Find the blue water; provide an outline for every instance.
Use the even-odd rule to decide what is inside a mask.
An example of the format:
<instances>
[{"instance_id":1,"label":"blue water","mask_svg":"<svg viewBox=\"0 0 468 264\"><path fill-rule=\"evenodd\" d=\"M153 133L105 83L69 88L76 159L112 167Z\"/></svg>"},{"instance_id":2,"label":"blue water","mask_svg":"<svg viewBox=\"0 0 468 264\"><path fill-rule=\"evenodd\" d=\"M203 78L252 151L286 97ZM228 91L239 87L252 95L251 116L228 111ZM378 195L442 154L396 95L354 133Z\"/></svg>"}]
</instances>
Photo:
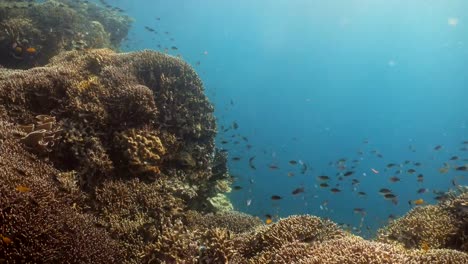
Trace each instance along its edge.
<instances>
[{"instance_id":1,"label":"blue water","mask_svg":"<svg viewBox=\"0 0 468 264\"><path fill-rule=\"evenodd\" d=\"M201 0L161 0L107 1L126 10L127 14L136 19L127 42L121 48L126 51L145 49L163 50L166 46L170 54L180 56L194 66L204 82L207 95L215 106L218 125L228 128L235 120L240 127L218 135L217 144L229 150L229 157L239 156L242 160L229 162L230 171L239 179L233 184L243 186L242 190L229 194L236 209L263 217L266 213L279 217L307 213L330 218L337 222L358 226L362 215L352 213L354 207L365 208L367 212L362 227L368 226L371 231L386 223L389 214L402 215L410 209L407 201L422 198L428 203L435 203L433 190L449 190L455 176L457 184L467 185L467 174L452 170L444 175L437 170L455 154L460 160L449 162L451 166L464 165L468 152L460 150L462 140L468 140L468 12L468 1L392 0L319 1L315 0L237 1ZM421 167L406 165L401 169L415 168L416 174L403 173L399 183L390 183L388 179L398 168L384 171L387 163L401 164L406 160L423 163ZM353 159L361 160L353 176L338 182L335 174L340 171L328 163L345 157L348 171ZM333 194L327 189L317 188L316 176L323 174L331 176L330 186L340 182L341 193ZM377 191L383 187L391 189L398 197L398 206L384 199ZM304 162L309 168L305 174L300 174L300 164L293 166L288 163L289 159ZM305 193L294 196L290 192L301 185L305 187ZM249 169L248 159L253 156L257 170ZM358 179L360 183L354 192L350 178ZM145 25L158 30L157 36L145 30ZM415 176L421 172L424 176L424 183L418 183ZM279 201L269 200L273 193L284 197ZM417 189L425 187L431 192L417 195ZM358 197L356 191L366 191L367 198ZM279 170L270 170L270 163L279 166ZM371 173L371 167L380 170L379 174ZM220 140L231 140L230 144L222 145ZM382 154L383 158L376 157L372 150ZM238 135L248 137L248 143L241 139ZM438 151L433 150L436 145L444 146ZM171 50L170 46L177 46L178 50ZM289 178L288 171L296 174Z\"/></svg>"}]
</instances>

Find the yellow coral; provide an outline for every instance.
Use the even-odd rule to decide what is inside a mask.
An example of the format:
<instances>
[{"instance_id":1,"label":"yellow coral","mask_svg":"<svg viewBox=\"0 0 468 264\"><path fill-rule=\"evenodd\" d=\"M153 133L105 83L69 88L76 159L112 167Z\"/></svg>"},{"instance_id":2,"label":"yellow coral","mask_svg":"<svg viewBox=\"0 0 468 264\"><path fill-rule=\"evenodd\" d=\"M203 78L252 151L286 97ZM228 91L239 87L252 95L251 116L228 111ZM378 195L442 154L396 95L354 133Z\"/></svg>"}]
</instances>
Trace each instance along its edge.
<instances>
[{"instance_id":1,"label":"yellow coral","mask_svg":"<svg viewBox=\"0 0 468 264\"><path fill-rule=\"evenodd\" d=\"M76 84L76 88L78 89L80 93L90 89L93 86L97 86L99 83L99 79L97 76L93 75L92 75L87 78L89 79L83 80L81 81Z\"/></svg>"}]
</instances>

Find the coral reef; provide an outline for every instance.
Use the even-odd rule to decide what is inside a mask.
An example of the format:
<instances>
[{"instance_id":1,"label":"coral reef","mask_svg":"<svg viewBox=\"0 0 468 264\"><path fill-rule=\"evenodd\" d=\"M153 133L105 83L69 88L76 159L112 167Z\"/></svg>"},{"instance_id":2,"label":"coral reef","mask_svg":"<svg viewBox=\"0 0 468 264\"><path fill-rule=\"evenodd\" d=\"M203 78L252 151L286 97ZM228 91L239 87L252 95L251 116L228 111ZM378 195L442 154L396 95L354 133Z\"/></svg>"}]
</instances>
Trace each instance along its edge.
<instances>
[{"instance_id":1,"label":"coral reef","mask_svg":"<svg viewBox=\"0 0 468 264\"><path fill-rule=\"evenodd\" d=\"M41 161L38 157L27 152L13 135L18 127L6 122L0 122L0 132L2 139L0 147L0 235L2 242L0 242L0 262L5 263L115 263L123 256L120 248L104 229L95 227L94 216L84 213L80 208L83 198L78 193L72 194L60 191L53 179L59 172L51 166Z\"/></svg>"},{"instance_id":2,"label":"coral reef","mask_svg":"<svg viewBox=\"0 0 468 264\"><path fill-rule=\"evenodd\" d=\"M9 1L0 3L0 31L5 32L0 38L0 181L0 263L311 263L468 263L468 192L462 188L457 192L448 194L441 204L418 207L379 231L378 241L369 241L348 233L329 220L307 215L289 217L264 226L259 218L236 212L225 194L231 190L232 179L227 168L227 154L214 148L216 126L212 106L204 95L203 84L193 69L181 59L151 51L118 54L110 49L82 49L86 47L116 48L126 35L130 21L127 17L84 1L50 0L43 2ZM56 25L69 25L61 29ZM11 68L31 68L21 70Z\"/></svg>"},{"instance_id":3,"label":"coral reef","mask_svg":"<svg viewBox=\"0 0 468 264\"><path fill-rule=\"evenodd\" d=\"M132 21L129 17L115 11L100 7L91 2L64 0L49 0L44 2L24 1L1 1L0 6L0 48L0 65L10 68L29 68L39 65L44 65L54 56L65 50L96 48L110 48L117 49L127 34Z\"/></svg>"},{"instance_id":4,"label":"coral reef","mask_svg":"<svg viewBox=\"0 0 468 264\"><path fill-rule=\"evenodd\" d=\"M446 200L436 205L431 205L414 208L404 216L391 222L388 226L379 230L377 240L382 242L402 244L405 248L422 248L441 249L448 248L460 250L468 253L468 220L466 212L466 204L468 201L468 192L464 191L457 194L452 193Z\"/></svg>"}]
</instances>

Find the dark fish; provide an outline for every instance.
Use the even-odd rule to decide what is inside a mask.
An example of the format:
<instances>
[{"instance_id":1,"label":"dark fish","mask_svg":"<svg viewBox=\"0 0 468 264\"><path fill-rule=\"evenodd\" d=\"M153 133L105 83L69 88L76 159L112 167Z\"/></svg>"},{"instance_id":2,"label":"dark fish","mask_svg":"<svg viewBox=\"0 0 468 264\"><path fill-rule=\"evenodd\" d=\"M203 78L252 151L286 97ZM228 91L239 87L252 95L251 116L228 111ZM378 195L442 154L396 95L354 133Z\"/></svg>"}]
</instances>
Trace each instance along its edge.
<instances>
[{"instance_id":1,"label":"dark fish","mask_svg":"<svg viewBox=\"0 0 468 264\"><path fill-rule=\"evenodd\" d=\"M421 188L418 190L417 191L418 194L422 194L427 192L430 191L426 188Z\"/></svg>"},{"instance_id":2,"label":"dark fish","mask_svg":"<svg viewBox=\"0 0 468 264\"><path fill-rule=\"evenodd\" d=\"M417 182L423 182L424 178L423 174L419 174L417 177Z\"/></svg>"},{"instance_id":3,"label":"dark fish","mask_svg":"<svg viewBox=\"0 0 468 264\"><path fill-rule=\"evenodd\" d=\"M329 190L333 193L337 193L341 192L341 190L337 188L333 188Z\"/></svg>"},{"instance_id":4,"label":"dark fish","mask_svg":"<svg viewBox=\"0 0 468 264\"><path fill-rule=\"evenodd\" d=\"M296 165L298 162L294 160L291 160L290 159L289 164L294 165Z\"/></svg>"},{"instance_id":5,"label":"dark fish","mask_svg":"<svg viewBox=\"0 0 468 264\"><path fill-rule=\"evenodd\" d=\"M405 160L404 163L406 165L410 163L410 161L409 160Z\"/></svg>"},{"instance_id":6,"label":"dark fish","mask_svg":"<svg viewBox=\"0 0 468 264\"><path fill-rule=\"evenodd\" d=\"M325 181L330 179L329 176L323 175L316 177L320 180Z\"/></svg>"},{"instance_id":7,"label":"dark fish","mask_svg":"<svg viewBox=\"0 0 468 264\"><path fill-rule=\"evenodd\" d=\"M276 165L272 164L273 165L269 165L269 168L273 170L276 170L280 168Z\"/></svg>"},{"instance_id":8,"label":"dark fish","mask_svg":"<svg viewBox=\"0 0 468 264\"><path fill-rule=\"evenodd\" d=\"M232 124L233 129L238 129L239 126L238 126L237 122L234 121Z\"/></svg>"},{"instance_id":9,"label":"dark fish","mask_svg":"<svg viewBox=\"0 0 468 264\"><path fill-rule=\"evenodd\" d=\"M242 139L243 140L246 142L248 142L248 138L244 136L241 137Z\"/></svg>"},{"instance_id":10,"label":"dark fish","mask_svg":"<svg viewBox=\"0 0 468 264\"><path fill-rule=\"evenodd\" d=\"M468 171L468 165L464 165L459 167L458 168L457 166L455 170L460 171Z\"/></svg>"},{"instance_id":11,"label":"dark fish","mask_svg":"<svg viewBox=\"0 0 468 264\"><path fill-rule=\"evenodd\" d=\"M458 156L453 156L449 159L453 161L454 160L458 160Z\"/></svg>"},{"instance_id":12,"label":"dark fish","mask_svg":"<svg viewBox=\"0 0 468 264\"><path fill-rule=\"evenodd\" d=\"M414 165L419 167L419 166L423 165L419 162L416 162L412 164L414 164Z\"/></svg>"},{"instance_id":13,"label":"dark fish","mask_svg":"<svg viewBox=\"0 0 468 264\"><path fill-rule=\"evenodd\" d=\"M173 50L177 50L179 49L175 46L171 46L171 49Z\"/></svg>"},{"instance_id":14,"label":"dark fish","mask_svg":"<svg viewBox=\"0 0 468 264\"><path fill-rule=\"evenodd\" d=\"M434 150L438 151L439 150L443 147L440 145L438 145L434 147Z\"/></svg>"},{"instance_id":15,"label":"dark fish","mask_svg":"<svg viewBox=\"0 0 468 264\"><path fill-rule=\"evenodd\" d=\"M305 191L304 187L298 187L300 188L297 188L291 192L293 193L291 194L296 195L302 193Z\"/></svg>"},{"instance_id":16,"label":"dark fish","mask_svg":"<svg viewBox=\"0 0 468 264\"><path fill-rule=\"evenodd\" d=\"M232 187L234 188L232 189L237 190L241 190L242 188L242 187L237 185Z\"/></svg>"},{"instance_id":17,"label":"dark fish","mask_svg":"<svg viewBox=\"0 0 468 264\"><path fill-rule=\"evenodd\" d=\"M379 153L378 155L377 153L377 157L382 158L383 158L383 155Z\"/></svg>"},{"instance_id":18,"label":"dark fish","mask_svg":"<svg viewBox=\"0 0 468 264\"><path fill-rule=\"evenodd\" d=\"M380 194L390 194L391 192L391 190L386 188L381 188L379 191Z\"/></svg>"},{"instance_id":19,"label":"dark fish","mask_svg":"<svg viewBox=\"0 0 468 264\"><path fill-rule=\"evenodd\" d=\"M329 187L329 184L325 183L321 183L320 186L321 188L325 188Z\"/></svg>"},{"instance_id":20,"label":"dark fish","mask_svg":"<svg viewBox=\"0 0 468 264\"><path fill-rule=\"evenodd\" d=\"M359 193L358 191L358 195L362 197L368 195L364 192L360 191Z\"/></svg>"},{"instance_id":21,"label":"dark fish","mask_svg":"<svg viewBox=\"0 0 468 264\"><path fill-rule=\"evenodd\" d=\"M388 163L390 164L386 164L388 165L385 167L390 168L391 168L397 165L393 163Z\"/></svg>"},{"instance_id":22,"label":"dark fish","mask_svg":"<svg viewBox=\"0 0 468 264\"><path fill-rule=\"evenodd\" d=\"M406 171L410 174L413 174L417 171L413 169L410 169Z\"/></svg>"},{"instance_id":23,"label":"dark fish","mask_svg":"<svg viewBox=\"0 0 468 264\"><path fill-rule=\"evenodd\" d=\"M226 144L230 142L228 141L225 140L221 141L221 144Z\"/></svg>"},{"instance_id":24,"label":"dark fish","mask_svg":"<svg viewBox=\"0 0 468 264\"><path fill-rule=\"evenodd\" d=\"M306 164L304 163L303 162L301 170L301 174L305 174L306 173L308 168Z\"/></svg>"},{"instance_id":25,"label":"dark fish","mask_svg":"<svg viewBox=\"0 0 468 264\"><path fill-rule=\"evenodd\" d=\"M395 199L397 196L391 193L386 193L385 195L384 193L384 198L387 199L391 200L389 199Z\"/></svg>"},{"instance_id":26,"label":"dark fish","mask_svg":"<svg viewBox=\"0 0 468 264\"><path fill-rule=\"evenodd\" d=\"M364 208L354 208L353 211L354 213L361 214L366 214L366 212Z\"/></svg>"},{"instance_id":27,"label":"dark fish","mask_svg":"<svg viewBox=\"0 0 468 264\"><path fill-rule=\"evenodd\" d=\"M343 174L345 176L350 176L355 173L353 172L355 171L348 171Z\"/></svg>"},{"instance_id":28,"label":"dark fish","mask_svg":"<svg viewBox=\"0 0 468 264\"><path fill-rule=\"evenodd\" d=\"M144 27L147 31L151 32L155 32L155 29L147 26Z\"/></svg>"},{"instance_id":29,"label":"dark fish","mask_svg":"<svg viewBox=\"0 0 468 264\"><path fill-rule=\"evenodd\" d=\"M359 184L360 183L359 180L355 179L352 179L352 184L353 186Z\"/></svg>"},{"instance_id":30,"label":"dark fish","mask_svg":"<svg viewBox=\"0 0 468 264\"><path fill-rule=\"evenodd\" d=\"M283 198L281 196L277 195L272 195L271 198L271 200L280 200Z\"/></svg>"},{"instance_id":31,"label":"dark fish","mask_svg":"<svg viewBox=\"0 0 468 264\"><path fill-rule=\"evenodd\" d=\"M230 160L237 161L238 161L242 158L238 157L234 157Z\"/></svg>"},{"instance_id":32,"label":"dark fish","mask_svg":"<svg viewBox=\"0 0 468 264\"><path fill-rule=\"evenodd\" d=\"M256 156L252 156L254 157L250 157L249 160L249 167L252 169L256 170L256 168L254 164L253 163L254 160Z\"/></svg>"},{"instance_id":33,"label":"dark fish","mask_svg":"<svg viewBox=\"0 0 468 264\"><path fill-rule=\"evenodd\" d=\"M248 144L246 146L247 149L251 149L252 147L252 145Z\"/></svg>"},{"instance_id":34,"label":"dark fish","mask_svg":"<svg viewBox=\"0 0 468 264\"><path fill-rule=\"evenodd\" d=\"M395 176L394 176L390 178L389 177L390 182L395 183L395 182L399 182L400 180L401 179Z\"/></svg>"}]
</instances>

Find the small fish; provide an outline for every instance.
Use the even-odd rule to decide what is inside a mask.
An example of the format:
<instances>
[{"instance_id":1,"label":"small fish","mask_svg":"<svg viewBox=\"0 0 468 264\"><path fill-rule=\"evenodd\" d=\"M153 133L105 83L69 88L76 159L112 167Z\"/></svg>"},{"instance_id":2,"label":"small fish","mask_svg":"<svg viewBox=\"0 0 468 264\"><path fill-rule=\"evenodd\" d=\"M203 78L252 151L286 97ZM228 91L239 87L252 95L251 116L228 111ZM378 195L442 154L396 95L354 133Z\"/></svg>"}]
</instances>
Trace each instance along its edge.
<instances>
[{"instance_id":1,"label":"small fish","mask_svg":"<svg viewBox=\"0 0 468 264\"><path fill-rule=\"evenodd\" d=\"M414 164L414 165L419 167L419 166L423 165L419 162L416 162L412 164Z\"/></svg>"},{"instance_id":2,"label":"small fish","mask_svg":"<svg viewBox=\"0 0 468 264\"><path fill-rule=\"evenodd\" d=\"M267 224L268 225L273 223L272 216L268 214L264 216L266 217L265 224Z\"/></svg>"},{"instance_id":3,"label":"small fish","mask_svg":"<svg viewBox=\"0 0 468 264\"><path fill-rule=\"evenodd\" d=\"M365 215L366 213L365 209L363 208L354 208L353 211L354 213L359 214Z\"/></svg>"},{"instance_id":4,"label":"small fish","mask_svg":"<svg viewBox=\"0 0 468 264\"><path fill-rule=\"evenodd\" d=\"M12 239L11 239L8 237L1 235L0 236L2 239L3 243L5 243L7 245L11 243L12 243Z\"/></svg>"},{"instance_id":5,"label":"small fish","mask_svg":"<svg viewBox=\"0 0 468 264\"><path fill-rule=\"evenodd\" d=\"M17 185L15 189L19 192L23 193L28 192L31 190L30 188L22 185Z\"/></svg>"},{"instance_id":6,"label":"small fish","mask_svg":"<svg viewBox=\"0 0 468 264\"><path fill-rule=\"evenodd\" d=\"M412 161L406 160L405 160L404 164L407 165Z\"/></svg>"},{"instance_id":7,"label":"small fish","mask_svg":"<svg viewBox=\"0 0 468 264\"><path fill-rule=\"evenodd\" d=\"M288 172L287 175L289 177L293 177L295 174L292 172Z\"/></svg>"},{"instance_id":8,"label":"small fish","mask_svg":"<svg viewBox=\"0 0 468 264\"><path fill-rule=\"evenodd\" d=\"M438 151L438 150L442 149L442 146L440 145L438 145L434 147L434 150Z\"/></svg>"},{"instance_id":9,"label":"small fish","mask_svg":"<svg viewBox=\"0 0 468 264\"><path fill-rule=\"evenodd\" d=\"M228 141L224 140L220 142L222 144L226 144L230 142Z\"/></svg>"},{"instance_id":10,"label":"small fish","mask_svg":"<svg viewBox=\"0 0 468 264\"><path fill-rule=\"evenodd\" d=\"M465 165L458 167L455 168L455 170L460 171L468 171L468 166L466 163Z\"/></svg>"},{"instance_id":11,"label":"small fish","mask_svg":"<svg viewBox=\"0 0 468 264\"><path fill-rule=\"evenodd\" d=\"M385 167L390 168L391 168L397 165L393 163L388 163L390 164L386 164L388 165Z\"/></svg>"},{"instance_id":12,"label":"small fish","mask_svg":"<svg viewBox=\"0 0 468 264\"><path fill-rule=\"evenodd\" d=\"M350 176L354 174L354 171L348 171L343 174L345 176Z\"/></svg>"},{"instance_id":13,"label":"small fish","mask_svg":"<svg viewBox=\"0 0 468 264\"><path fill-rule=\"evenodd\" d=\"M361 197L365 197L367 194L364 192L360 191L359 193L358 191L358 195Z\"/></svg>"},{"instance_id":14,"label":"small fish","mask_svg":"<svg viewBox=\"0 0 468 264\"><path fill-rule=\"evenodd\" d=\"M426 188L421 188L417 190L418 195L419 194L422 194L427 192L430 191Z\"/></svg>"},{"instance_id":15,"label":"small fish","mask_svg":"<svg viewBox=\"0 0 468 264\"><path fill-rule=\"evenodd\" d=\"M252 199L248 199L246 202L246 206L249 207L251 205L252 201Z\"/></svg>"},{"instance_id":16,"label":"small fish","mask_svg":"<svg viewBox=\"0 0 468 264\"><path fill-rule=\"evenodd\" d=\"M239 126L238 125L236 121L235 120L232 124L232 128L234 129L238 129Z\"/></svg>"},{"instance_id":17,"label":"small fish","mask_svg":"<svg viewBox=\"0 0 468 264\"><path fill-rule=\"evenodd\" d=\"M241 190L242 188L242 186L239 186L237 185L232 187L234 188L232 189L237 190Z\"/></svg>"},{"instance_id":18,"label":"small fish","mask_svg":"<svg viewBox=\"0 0 468 264\"><path fill-rule=\"evenodd\" d=\"M30 47L26 49L26 52L32 55L36 53L37 51L34 47Z\"/></svg>"},{"instance_id":19,"label":"small fish","mask_svg":"<svg viewBox=\"0 0 468 264\"><path fill-rule=\"evenodd\" d=\"M234 161L238 161L242 158L238 157L234 157L230 159Z\"/></svg>"},{"instance_id":20,"label":"small fish","mask_svg":"<svg viewBox=\"0 0 468 264\"><path fill-rule=\"evenodd\" d=\"M329 184L325 183L321 183L319 186L322 188L326 188L329 187Z\"/></svg>"},{"instance_id":21,"label":"small fish","mask_svg":"<svg viewBox=\"0 0 468 264\"><path fill-rule=\"evenodd\" d=\"M413 174L417 171L413 169L409 169L408 171L407 169L407 173L412 174Z\"/></svg>"},{"instance_id":22,"label":"small fish","mask_svg":"<svg viewBox=\"0 0 468 264\"><path fill-rule=\"evenodd\" d=\"M424 177L423 174L419 174L417 177L417 182L423 182L424 181Z\"/></svg>"},{"instance_id":23,"label":"small fish","mask_svg":"<svg viewBox=\"0 0 468 264\"><path fill-rule=\"evenodd\" d=\"M289 164L294 165L298 164L296 163L298 162L294 160L290 160L289 163Z\"/></svg>"},{"instance_id":24,"label":"small fish","mask_svg":"<svg viewBox=\"0 0 468 264\"><path fill-rule=\"evenodd\" d=\"M297 188L292 191L292 195L296 195L304 192L305 191L304 187L301 187Z\"/></svg>"},{"instance_id":25,"label":"small fish","mask_svg":"<svg viewBox=\"0 0 468 264\"><path fill-rule=\"evenodd\" d=\"M391 193L386 193L385 195L384 193L384 198L389 200L394 199L397 197L397 196Z\"/></svg>"},{"instance_id":26,"label":"small fish","mask_svg":"<svg viewBox=\"0 0 468 264\"><path fill-rule=\"evenodd\" d=\"M421 197L420 199L414 200L409 200L408 202L410 206L413 205L421 205L425 204L425 202Z\"/></svg>"},{"instance_id":27,"label":"small fish","mask_svg":"<svg viewBox=\"0 0 468 264\"><path fill-rule=\"evenodd\" d=\"M323 175L317 177L319 180L326 181L330 179L329 176Z\"/></svg>"},{"instance_id":28,"label":"small fish","mask_svg":"<svg viewBox=\"0 0 468 264\"><path fill-rule=\"evenodd\" d=\"M333 193L337 193L341 192L341 190L337 188L333 188L329 190Z\"/></svg>"},{"instance_id":29,"label":"small fish","mask_svg":"<svg viewBox=\"0 0 468 264\"><path fill-rule=\"evenodd\" d=\"M272 195L271 198L271 200L277 201L275 200L280 200L283 198L281 196L277 195Z\"/></svg>"},{"instance_id":30,"label":"small fish","mask_svg":"<svg viewBox=\"0 0 468 264\"><path fill-rule=\"evenodd\" d=\"M306 173L308 168L306 164L304 163L302 163L301 174L305 174Z\"/></svg>"},{"instance_id":31,"label":"small fish","mask_svg":"<svg viewBox=\"0 0 468 264\"><path fill-rule=\"evenodd\" d=\"M379 171L375 170L377 169L371 168L371 171L375 174L379 174Z\"/></svg>"},{"instance_id":32,"label":"small fish","mask_svg":"<svg viewBox=\"0 0 468 264\"><path fill-rule=\"evenodd\" d=\"M391 192L391 190L386 188L381 188L379 191L379 193L385 195L386 194L390 194Z\"/></svg>"},{"instance_id":33,"label":"small fish","mask_svg":"<svg viewBox=\"0 0 468 264\"><path fill-rule=\"evenodd\" d=\"M352 185L354 186L359 184L360 183L359 180L356 179L352 179Z\"/></svg>"},{"instance_id":34,"label":"small fish","mask_svg":"<svg viewBox=\"0 0 468 264\"><path fill-rule=\"evenodd\" d=\"M452 156L450 159L452 161L457 160L460 158L457 156Z\"/></svg>"},{"instance_id":35,"label":"small fish","mask_svg":"<svg viewBox=\"0 0 468 264\"><path fill-rule=\"evenodd\" d=\"M256 170L256 168L254 164L253 163L253 162L256 157L257 156L253 156L249 158L249 167L254 170Z\"/></svg>"},{"instance_id":36,"label":"small fish","mask_svg":"<svg viewBox=\"0 0 468 264\"><path fill-rule=\"evenodd\" d=\"M393 183L399 182L400 180L400 178L395 176L394 176L390 178L389 177L389 181Z\"/></svg>"},{"instance_id":37,"label":"small fish","mask_svg":"<svg viewBox=\"0 0 468 264\"><path fill-rule=\"evenodd\" d=\"M277 170L280 168L276 165L272 164L273 165L269 165L269 168L273 170Z\"/></svg>"}]
</instances>

